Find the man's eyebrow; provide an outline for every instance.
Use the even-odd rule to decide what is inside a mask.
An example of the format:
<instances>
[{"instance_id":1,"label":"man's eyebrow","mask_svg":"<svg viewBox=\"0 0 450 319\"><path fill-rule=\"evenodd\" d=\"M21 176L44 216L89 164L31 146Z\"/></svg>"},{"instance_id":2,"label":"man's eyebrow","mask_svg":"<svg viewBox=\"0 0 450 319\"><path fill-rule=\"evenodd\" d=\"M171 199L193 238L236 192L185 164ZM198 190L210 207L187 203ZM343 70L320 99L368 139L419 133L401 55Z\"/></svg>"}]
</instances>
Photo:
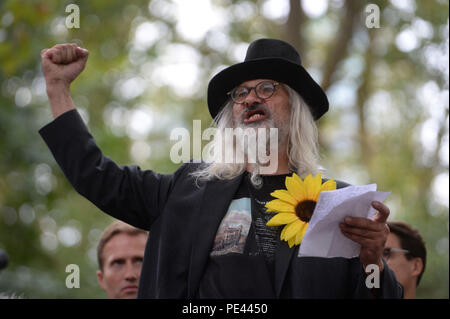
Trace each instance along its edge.
<instances>
[{"instance_id":1,"label":"man's eyebrow","mask_svg":"<svg viewBox=\"0 0 450 319\"><path fill-rule=\"evenodd\" d=\"M110 264L114 262L120 261L121 262L125 261L125 258L119 257L115 258L113 258L110 262Z\"/></svg>"},{"instance_id":2,"label":"man's eyebrow","mask_svg":"<svg viewBox=\"0 0 450 319\"><path fill-rule=\"evenodd\" d=\"M143 258L143 256L134 256L133 255L132 260L137 260L138 259L142 260Z\"/></svg>"}]
</instances>

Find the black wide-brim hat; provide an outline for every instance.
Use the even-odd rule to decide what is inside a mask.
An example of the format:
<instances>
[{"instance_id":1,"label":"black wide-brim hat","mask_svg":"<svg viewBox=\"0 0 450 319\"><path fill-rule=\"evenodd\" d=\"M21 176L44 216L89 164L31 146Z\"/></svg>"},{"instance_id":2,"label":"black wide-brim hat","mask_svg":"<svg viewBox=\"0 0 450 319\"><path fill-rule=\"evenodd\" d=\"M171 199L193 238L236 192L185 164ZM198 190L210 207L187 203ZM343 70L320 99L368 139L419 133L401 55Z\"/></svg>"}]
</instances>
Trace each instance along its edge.
<instances>
[{"instance_id":1,"label":"black wide-brim hat","mask_svg":"<svg viewBox=\"0 0 450 319\"><path fill-rule=\"evenodd\" d=\"M215 118L230 97L226 94L243 82L260 78L263 79L269 79L283 83L289 86L300 94L300 95L309 106L312 114L315 120L319 119L322 115L328 111L329 105L327 97L325 93L322 89L302 66L300 56L296 49L289 44L283 41L275 39L260 39L251 43L248 49L244 62L233 65L223 70L214 76L210 81L208 87L208 94L207 98L208 106L211 116Z\"/></svg>"}]
</instances>

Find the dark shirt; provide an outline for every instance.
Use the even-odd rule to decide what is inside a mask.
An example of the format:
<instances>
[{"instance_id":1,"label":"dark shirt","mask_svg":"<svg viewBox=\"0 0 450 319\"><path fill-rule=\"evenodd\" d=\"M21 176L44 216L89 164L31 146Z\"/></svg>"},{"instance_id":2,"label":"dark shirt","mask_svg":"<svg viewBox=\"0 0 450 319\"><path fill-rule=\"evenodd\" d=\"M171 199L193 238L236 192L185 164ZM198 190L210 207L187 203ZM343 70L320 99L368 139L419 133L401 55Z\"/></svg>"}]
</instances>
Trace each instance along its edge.
<instances>
[{"instance_id":1,"label":"dark shirt","mask_svg":"<svg viewBox=\"0 0 450 319\"><path fill-rule=\"evenodd\" d=\"M277 189L285 189L285 178L291 174L268 176L262 176L262 186L256 187L250 182L250 174L246 173L217 231L214 243L205 272L200 284L199 298L247 298L250 291L254 294L252 283L256 280L266 280L267 284L263 286L265 291L260 291L260 297L273 297L273 289L275 276L274 263L275 251L280 239L280 233L284 226L272 227L265 225L276 213L266 211L265 204L274 199L270 194ZM252 278L241 278L238 265L250 265L254 270Z\"/></svg>"}]
</instances>

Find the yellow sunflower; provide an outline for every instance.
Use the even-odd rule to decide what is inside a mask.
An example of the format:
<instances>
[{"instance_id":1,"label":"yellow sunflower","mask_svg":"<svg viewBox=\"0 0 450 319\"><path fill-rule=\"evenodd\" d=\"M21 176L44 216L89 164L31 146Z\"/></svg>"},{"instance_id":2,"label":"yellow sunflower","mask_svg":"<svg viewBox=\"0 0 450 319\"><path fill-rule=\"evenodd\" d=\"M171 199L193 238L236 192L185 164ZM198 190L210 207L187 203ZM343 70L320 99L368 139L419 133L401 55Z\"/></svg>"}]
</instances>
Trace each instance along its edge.
<instances>
[{"instance_id":1,"label":"yellow sunflower","mask_svg":"<svg viewBox=\"0 0 450 319\"><path fill-rule=\"evenodd\" d=\"M286 177L285 184L287 189L276 190L270 194L277 199L268 202L265 206L268 212L276 212L278 213L267 222L266 226L275 226L286 225L281 232L280 239L288 242L289 246L299 245L307 229L310 220L312 216L321 191L336 190L336 182L331 179L322 184L322 178L320 172L314 177L310 174L303 180L297 175L293 173L292 177Z\"/></svg>"}]
</instances>

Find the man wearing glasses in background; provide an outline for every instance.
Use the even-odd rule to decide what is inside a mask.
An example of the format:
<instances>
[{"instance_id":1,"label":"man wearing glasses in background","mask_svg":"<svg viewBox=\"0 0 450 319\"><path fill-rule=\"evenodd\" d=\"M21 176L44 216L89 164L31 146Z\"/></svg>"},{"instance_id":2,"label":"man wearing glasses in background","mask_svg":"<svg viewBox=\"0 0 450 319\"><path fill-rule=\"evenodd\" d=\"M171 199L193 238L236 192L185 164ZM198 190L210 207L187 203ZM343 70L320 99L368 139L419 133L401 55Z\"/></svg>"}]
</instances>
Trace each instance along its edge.
<instances>
[{"instance_id":1,"label":"man wearing glasses in background","mask_svg":"<svg viewBox=\"0 0 450 319\"><path fill-rule=\"evenodd\" d=\"M416 289L419 284L425 269L426 261L426 250L424 242L421 236L417 231L407 224L402 222L388 222L390 233L388 236L383 254L383 257L386 261L388 265L395 273L397 281L404 287L404 299L413 299L416 295Z\"/></svg>"}]
</instances>

